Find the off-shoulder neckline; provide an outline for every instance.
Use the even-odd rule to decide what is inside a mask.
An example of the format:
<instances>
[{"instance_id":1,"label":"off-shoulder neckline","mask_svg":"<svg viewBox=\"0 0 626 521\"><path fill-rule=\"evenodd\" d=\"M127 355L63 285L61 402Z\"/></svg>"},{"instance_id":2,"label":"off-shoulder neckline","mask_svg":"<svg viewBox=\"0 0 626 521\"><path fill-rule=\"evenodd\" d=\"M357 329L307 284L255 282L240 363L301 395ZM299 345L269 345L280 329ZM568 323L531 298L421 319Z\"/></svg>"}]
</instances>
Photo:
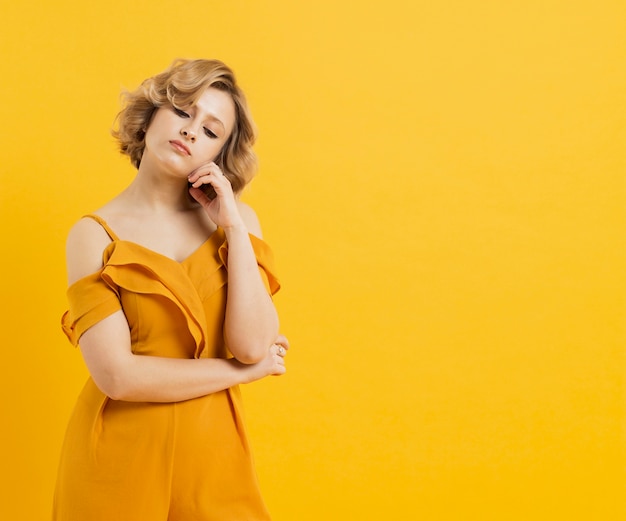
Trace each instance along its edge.
<instances>
[{"instance_id":1,"label":"off-shoulder neckline","mask_svg":"<svg viewBox=\"0 0 626 521\"><path fill-rule=\"evenodd\" d=\"M155 255L169 260L180 265L183 265L205 247L216 236L221 229L218 227L188 255L183 259L179 260L132 240L122 239L118 236L103 217L94 213L90 213L82 217L91 219L98 223L105 231L111 240L111 242L105 249L114 243L123 243L137 247L145 251Z\"/></svg>"}]
</instances>

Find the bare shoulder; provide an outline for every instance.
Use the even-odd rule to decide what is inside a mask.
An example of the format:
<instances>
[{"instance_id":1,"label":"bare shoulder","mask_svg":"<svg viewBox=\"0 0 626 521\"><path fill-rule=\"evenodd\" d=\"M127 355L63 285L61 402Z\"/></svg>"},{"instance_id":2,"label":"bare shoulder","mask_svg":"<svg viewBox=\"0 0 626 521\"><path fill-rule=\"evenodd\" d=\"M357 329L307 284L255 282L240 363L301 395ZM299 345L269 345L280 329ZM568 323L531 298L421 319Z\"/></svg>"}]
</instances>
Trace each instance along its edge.
<instances>
[{"instance_id":1,"label":"bare shoulder","mask_svg":"<svg viewBox=\"0 0 626 521\"><path fill-rule=\"evenodd\" d=\"M249 232L253 235L257 236L258 238L262 238L262 233L260 223L255 211L250 206L245 203L238 201L237 203L240 214Z\"/></svg>"},{"instance_id":2,"label":"bare shoulder","mask_svg":"<svg viewBox=\"0 0 626 521\"><path fill-rule=\"evenodd\" d=\"M70 229L66 243L66 258L68 281L70 285L78 280L99 270L102 266L102 253L111 240L102 226L92 219L88 218L82 218Z\"/></svg>"}]
</instances>

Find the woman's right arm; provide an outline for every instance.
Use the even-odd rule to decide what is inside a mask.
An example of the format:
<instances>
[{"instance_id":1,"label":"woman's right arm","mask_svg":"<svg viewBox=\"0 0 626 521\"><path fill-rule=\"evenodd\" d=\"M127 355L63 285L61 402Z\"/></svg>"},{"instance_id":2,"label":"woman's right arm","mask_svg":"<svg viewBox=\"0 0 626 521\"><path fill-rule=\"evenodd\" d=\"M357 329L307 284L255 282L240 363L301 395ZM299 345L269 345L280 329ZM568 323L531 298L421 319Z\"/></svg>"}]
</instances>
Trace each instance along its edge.
<instances>
[{"instance_id":1,"label":"woman's right arm","mask_svg":"<svg viewBox=\"0 0 626 521\"><path fill-rule=\"evenodd\" d=\"M134 401L171 402L187 400L223 390L235 385L254 381L269 375L279 375L285 372L284 359L277 353L279 348L277 344L272 345L264 359L255 364L249 365L243 364L234 359L205 358L199 359L183 359L136 355L131 352L129 328L124 313L120 310L99 322L87 330L80 338L80 348L89 371L95 383L104 394L116 400Z\"/></svg>"},{"instance_id":2,"label":"woman's right arm","mask_svg":"<svg viewBox=\"0 0 626 521\"><path fill-rule=\"evenodd\" d=\"M249 365L243 364L234 359L207 358L203 359L182 359L135 355L131 350L130 330L124 313L120 310L107 317L84 332L80 339L80 348L88 369L94 381L103 393L115 400L136 401L171 402L195 398L226 389L236 384L252 382L269 375L279 375L285 373L284 358L278 354L279 345L289 348L285 337L279 337L273 345L268 347L267 355L258 363ZM67 253L68 280L70 285L81 278L93 273L102 267L102 252L110 240L102 228L95 222L84 219L76 224L68 236Z\"/></svg>"}]
</instances>

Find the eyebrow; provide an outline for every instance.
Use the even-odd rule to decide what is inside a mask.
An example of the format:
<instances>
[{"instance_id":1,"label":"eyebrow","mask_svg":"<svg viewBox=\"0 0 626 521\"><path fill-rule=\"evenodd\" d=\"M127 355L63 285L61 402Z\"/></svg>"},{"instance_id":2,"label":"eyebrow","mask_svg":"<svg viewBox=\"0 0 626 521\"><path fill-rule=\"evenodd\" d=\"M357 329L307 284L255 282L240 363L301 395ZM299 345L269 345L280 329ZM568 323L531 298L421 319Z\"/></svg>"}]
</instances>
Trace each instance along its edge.
<instances>
[{"instance_id":1,"label":"eyebrow","mask_svg":"<svg viewBox=\"0 0 626 521\"><path fill-rule=\"evenodd\" d=\"M220 119L213 115L210 114L203 118L206 122L206 120L210 120L218 123L222 128L225 132L226 129L224 124Z\"/></svg>"}]
</instances>

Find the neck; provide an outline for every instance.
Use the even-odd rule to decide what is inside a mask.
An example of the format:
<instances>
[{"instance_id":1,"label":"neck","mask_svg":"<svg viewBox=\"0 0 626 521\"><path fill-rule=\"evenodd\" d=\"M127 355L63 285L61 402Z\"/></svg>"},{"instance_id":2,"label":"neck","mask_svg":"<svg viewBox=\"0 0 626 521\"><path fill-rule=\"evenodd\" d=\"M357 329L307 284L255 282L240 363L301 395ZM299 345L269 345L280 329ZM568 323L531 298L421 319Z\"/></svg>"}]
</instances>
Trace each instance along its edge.
<instances>
[{"instance_id":1,"label":"neck","mask_svg":"<svg viewBox=\"0 0 626 521\"><path fill-rule=\"evenodd\" d=\"M182 211L191 209L197 206L189 194L187 181L179 177L160 172L146 164L142 163L139 168L136 177L123 193L126 198L131 201L135 208L150 211L166 212L171 211Z\"/></svg>"}]
</instances>

